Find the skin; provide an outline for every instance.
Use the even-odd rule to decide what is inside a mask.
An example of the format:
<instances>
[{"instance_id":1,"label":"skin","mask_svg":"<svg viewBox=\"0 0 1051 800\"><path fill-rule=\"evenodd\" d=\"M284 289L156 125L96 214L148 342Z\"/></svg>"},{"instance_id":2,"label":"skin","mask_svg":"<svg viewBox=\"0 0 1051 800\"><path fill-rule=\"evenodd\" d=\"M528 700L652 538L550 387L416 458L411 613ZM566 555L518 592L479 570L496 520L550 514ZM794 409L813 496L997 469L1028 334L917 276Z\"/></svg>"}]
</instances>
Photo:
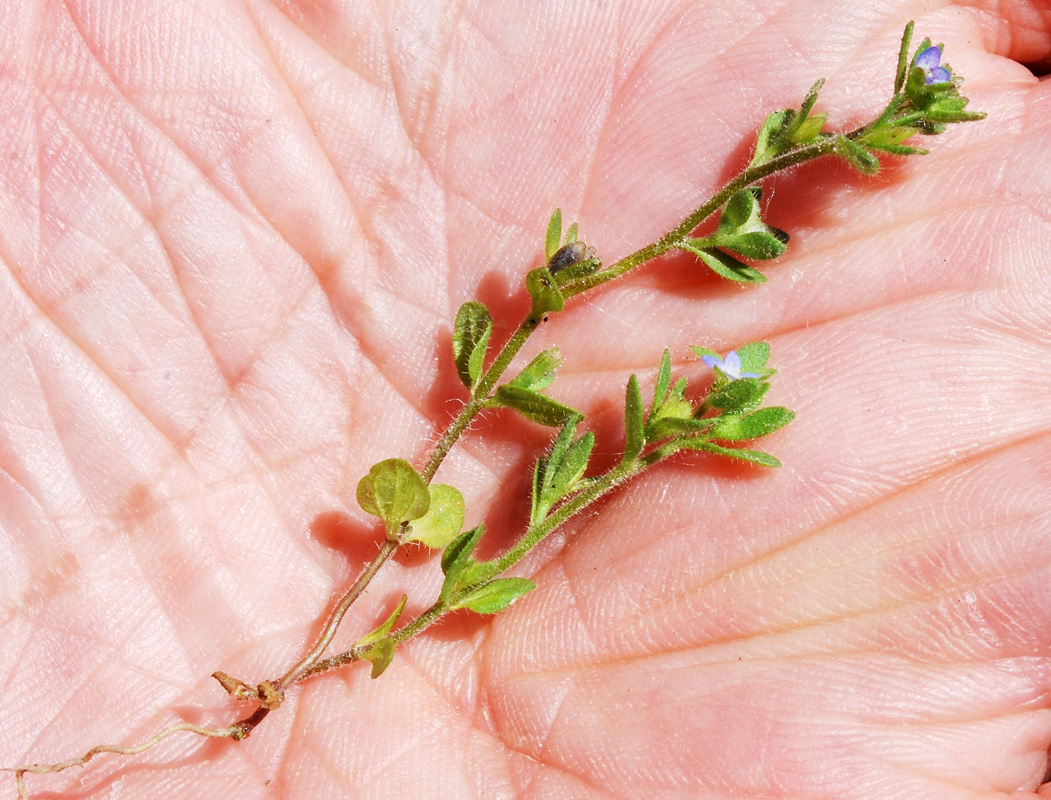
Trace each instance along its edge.
<instances>
[{"instance_id":1,"label":"skin","mask_svg":"<svg viewBox=\"0 0 1051 800\"><path fill-rule=\"evenodd\" d=\"M808 2L757 8L737 3L390 3L5 0L0 6L0 326L0 623L0 764L66 760L101 742L135 742L177 720L224 727L247 712L207 676L218 668L251 682L277 677L305 651L330 605L375 550L380 531L354 504L354 486L374 461L400 455L418 462L464 398L448 351L455 308L470 298L488 303L503 337L527 309L520 278L539 261L547 218L556 205L608 263L661 235L747 162L750 138L768 110L797 104L816 77L829 78L818 107L843 131L872 118L888 95L903 24L939 42L984 120L927 141L929 157L890 161L875 179L823 161L767 182L768 219L794 237L762 288L720 283L687 256L672 256L572 304L543 327L527 350L559 344L566 364L551 394L588 413L601 466L617 458L624 381L634 371L648 394L663 347L696 386L707 373L687 345L727 350L751 340L770 341L778 370L769 402L794 407L798 420L762 444L786 464L777 471L688 457L649 472L541 546L519 569L540 587L496 619L457 614L403 648L379 681L359 664L299 686L246 742L209 742L184 734L137 758L100 757L86 767L27 780L39 797L176 798L863 798L1041 798L1051 732L1051 337L1051 84L1035 77L1051 63L1051 15L1045 3ZM549 434L534 424L496 413L476 424L437 476L465 493L469 524L487 523L483 555L509 544L527 512L528 471ZM434 554L416 549L396 559L351 611L336 644L346 648L409 594L409 615L429 605L440 583Z\"/></svg>"}]
</instances>

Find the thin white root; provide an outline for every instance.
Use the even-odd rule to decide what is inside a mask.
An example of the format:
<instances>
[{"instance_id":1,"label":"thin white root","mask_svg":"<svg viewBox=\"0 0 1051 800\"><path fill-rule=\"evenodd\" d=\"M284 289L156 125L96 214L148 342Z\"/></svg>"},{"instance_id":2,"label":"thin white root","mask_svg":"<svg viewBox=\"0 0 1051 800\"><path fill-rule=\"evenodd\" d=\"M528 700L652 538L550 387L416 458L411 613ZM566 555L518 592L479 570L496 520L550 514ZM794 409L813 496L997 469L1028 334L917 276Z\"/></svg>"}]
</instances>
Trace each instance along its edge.
<instances>
[{"instance_id":1,"label":"thin white root","mask_svg":"<svg viewBox=\"0 0 1051 800\"><path fill-rule=\"evenodd\" d=\"M151 749L173 734L184 731L208 738L237 738L243 731L236 725L220 728L209 728L186 722L180 722L166 728L149 738L137 744L125 746L115 745L97 745L86 752L83 756L54 764L34 764L18 767L1 768L3 772L14 772L19 800L29 800L29 794L26 787L24 777L26 773L46 774L59 772L74 767L83 765L101 753L111 753L119 755L135 755Z\"/></svg>"}]
</instances>

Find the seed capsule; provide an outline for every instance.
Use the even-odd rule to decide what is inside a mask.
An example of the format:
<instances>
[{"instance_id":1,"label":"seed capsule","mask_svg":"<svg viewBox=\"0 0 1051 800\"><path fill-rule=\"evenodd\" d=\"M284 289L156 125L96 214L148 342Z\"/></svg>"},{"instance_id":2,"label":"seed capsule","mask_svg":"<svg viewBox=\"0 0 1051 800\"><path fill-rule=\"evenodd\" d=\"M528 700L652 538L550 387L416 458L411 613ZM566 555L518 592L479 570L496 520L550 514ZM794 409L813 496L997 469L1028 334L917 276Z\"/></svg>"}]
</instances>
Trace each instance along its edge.
<instances>
[{"instance_id":1,"label":"seed capsule","mask_svg":"<svg viewBox=\"0 0 1051 800\"><path fill-rule=\"evenodd\" d=\"M553 275L562 270L580 263L589 257L587 245L580 241L575 241L560 248L552 257L547 264L549 272Z\"/></svg>"}]
</instances>

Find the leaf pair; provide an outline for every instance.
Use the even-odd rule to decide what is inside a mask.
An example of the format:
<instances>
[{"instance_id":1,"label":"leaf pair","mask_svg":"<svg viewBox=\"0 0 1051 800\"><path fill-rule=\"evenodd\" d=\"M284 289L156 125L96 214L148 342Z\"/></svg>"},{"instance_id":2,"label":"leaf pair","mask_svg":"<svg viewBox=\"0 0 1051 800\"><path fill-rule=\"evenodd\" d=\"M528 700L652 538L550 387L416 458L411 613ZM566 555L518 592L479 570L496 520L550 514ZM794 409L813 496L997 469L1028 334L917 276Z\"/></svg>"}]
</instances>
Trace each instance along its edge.
<instances>
[{"instance_id":1,"label":"leaf pair","mask_svg":"<svg viewBox=\"0 0 1051 800\"><path fill-rule=\"evenodd\" d=\"M565 421L548 454L538 459L534 467L530 525L536 525L544 519L552 507L573 491L585 472L595 439L593 433L587 432L580 437L574 438L577 426L582 418L577 413Z\"/></svg>"},{"instance_id":2,"label":"leaf pair","mask_svg":"<svg viewBox=\"0 0 1051 800\"><path fill-rule=\"evenodd\" d=\"M682 377L672 388L672 355L666 349L662 355L653 402L648 413L642 411L642 393L637 375L632 375L627 381L627 387L624 393L624 452L620 465L629 465L640 456L647 445L672 436L697 434L705 430L708 424L694 417L694 407L685 399L686 381Z\"/></svg>"},{"instance_id":3,"label":"leaf pair","mask_svg":"<svg viewBox=\"0 0 1051 800\"><path fill-rule=\"evenodd\" d=\"M765 283L766 277L753 267L726 252L731 251L745 258L756 260L769 260L784 254L789 237L784 231L770 226L762 221L760 205L762 194L760 187L749 187L734 194L724 207L716 230L710 237L688 237L676 246L695 255L716 274L726 279L738 282L753 283Z\"/></svg>"},{"instance_id":4,"label":"leaf pair","mask_svg":"<svg viewBox=\"0 0 1051 800\"><path fill-rule=\"evenodd\" d=\"M355 648L361 648L367 645L372 645L368 649L361 653L361 657L372 663L371 679L378 678L385 670L393 659L395 651L395 642L387 636L399 618L407 602L407 596L403 595L398 605L390 616L374 630L364 636L356 642Z\"/></svg>"},{"instance_id":5,"label":"leaf pair","mask_svg":"<svg viewBox=\"0 0 1051 800\"><path fill-rule=\"evenodd\" d=\"M643 428L644 438L647 443L657 442L672 436L702 433L708 427L708 423L695 419L695 408L685 397L687 382L685 378L681 378L672 386L671 381L671 359L669 350L665 350L662 356L655 387L653 400Z\"/></svg>"},{"instance_id":6,"label":"leaf pair","mask_svg":"<svg viewBox=\"0 0 1051 800\"><path fill-rule=\"evenodd\" d=\"M384 521L389 539L397 542L403 524L412 523L404 536L404 541L415 541L434 548L443 548L462 531L465 514L463 495L454 487L440 484L428 486L419 472L403 459L394 458L379 462L359 481L356 494L358 503L366 512L379 517Z\"/></svg>"},{"instance_id":7,"label":"leaf pair","mask_svg":"<svg viewBox=\"0 0 1051 800\"><path fill-rule=\"evenodd\" d=\"M767 366L771 348L764 342L751 342L736 350L739 359L741 373L755 374L759 377L730 377L719 370L715 371L715 380L699 410L699 415L715 409L719 415L703 418L710 426L703 436L684 439L679 443L684 449L694 449L748 461L770 467L780 466L780 462L773 456L762 451L718 445L714 441L742 441L756 439L774 432L789 423L795 416L791 410L779 406L760 408L761 403L769 388L768 379L777 371ZM719 356L715 352L703 347L693 346L692 351L699 356Z\"/></svg>"},{"instance_id":8,"label":"leaf pair","mask_svg":"<svg viewBox=\"0 0 1051 800\"><path fill-rule=\"evenodd\" d=\"M810 115L825 80L821 79L812 86L798 111L794 109L785 109L771 113L766 119L758 132L754 153L749 166L754 167L763 164L796 147L810 143L822 137L821 132L826 120L826 114Z\"/></svg>"},{"instance_id":9,"label":"leaf pair","mask_svg":"<svg viewBox=\"0 0 1051 800\"><path fill-rule=\"evenodd\" d=\"M553 427L561 425L579 412L543 394L542 390L548 387L555 378L557 369L562 362L558 347L540 352L513 380L498 387L493 399L493 405L513 409L534 422Z\"/></svg>"},{"instance_id":10,"label":"leaf pair","mask_svg":"<svg viewBox=\"0 0 1051 800\"><path fill-rule=\"evenodd\" d=\"M776 372L767 366L770 350L766 343L756 342L741 347L738 352L742 371L760 376L732 378L717 371L715 380L704 400L696 409L684 398L686 380L681 379L672 386L670 353L666 350L663 354L649 414L642 420L641 395L635 375L629 380L625 405L626 434L625 459L635 459L647 444L670 439L674 449L700 450L741 459L767 466L779 466L780 462L771 455L758 451L719 445L714 441L742 441L758 438L778 430L793 419L795 413L783 407L758 408L769 388L767 379ZM716 352L700 347L692 347L698 356L717 356ZM701 416L716 410L716 416Z\"/></svg>"},{"instance_id":11,"label":"leaf pair","mask_svg":"<svg viewBox=\"0 0 1051 800\"><path fill-rule=\"evenodd\" d=\"M542 394L542 390L552 384L562 360L556 347L540 353L517 377L498 387L491 405L514 409L532 421L551 426L561 425L577 411ZM454 326L453 351L457 371L464 385L475 395L483 372L485 356L493 328L492 318L485 306L476 302L467 302L459 309Z\"/></svg>"},{"instance_id":12,"label":"leaf pair","mask_svg":"<svg viewBox=\"0 0 1051 800\"><path fill-rule=\"evenodd\" d=\"M914 23L910 21L903 34L894 84L895 95L879 118L863 129L848 136L838 135L834 142L835 153L861 172L872 175L878 171L880 163L875 150L903 156L927 154L928 150L903 143L915 134L934 135L943 133L947 125L984 119L985 113L964 111L970 100L958 93L964 79L953 75L949 67L940 63L943 45L932 46L930 39L924 39L910 59L909 52Z\"/></svg>"},{"instance_id":13,"label":"leaf pair","mask_svg":"<svg viewBox=\"0 0 1051 800\"><path fill-rule=\"evenodd\" d=\"M448 605L448 611L463 608L483 614L495 614L505 609L521 596L535 588L535 583L525 578L494 578L498 569L494 562L476 562L472 555L484 531L481 525L462 534L447 547L441 559L441 567L445 577L440 595L440 601Z\"/></svg>"}]
</instances>

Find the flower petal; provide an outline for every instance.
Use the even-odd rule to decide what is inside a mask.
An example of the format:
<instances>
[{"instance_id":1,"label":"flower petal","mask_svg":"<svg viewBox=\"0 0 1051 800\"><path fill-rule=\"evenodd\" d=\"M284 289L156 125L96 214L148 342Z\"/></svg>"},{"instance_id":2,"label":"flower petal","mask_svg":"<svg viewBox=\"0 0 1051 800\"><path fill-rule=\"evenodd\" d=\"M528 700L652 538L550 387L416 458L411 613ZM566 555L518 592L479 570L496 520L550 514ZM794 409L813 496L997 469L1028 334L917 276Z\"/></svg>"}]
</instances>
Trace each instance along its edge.
<instances>
[{"instance_id":1,"label":"flower petal","mask_svg":"<svg viewBox=\"0 0 1051 800\"><path fill-rule=\"evenodd\" d=\"M741 377L741 363L740 358L736 351L732 350L727 355L724 360L724 364L723 371L730 377L736 379Z\"/></svg>"},{"instance_id":2,"label":"flower petal","mask_svg":"<svg viewBox=\"0 0 1051 800\"><path fill-rule=\"evenodd\" d=\"M926 74L925 83L929 85L936 83L946 83L950 81L952 76L950 71L943 67L939 66L932 69Z\"/></svg>"},{"instance_id":3,"label":"flower petal","mask_svg":"<svg viewBox=\"0 0 1051 800\"><path fill-rule=\"evenodd\" d=\"M917 55L913 65L921 68L926 72L939 67L941 59L941 48L937 46L931 46Z\"/></svg>"},{"instance_id":4,"label":"flower petal","mask_svg":"<svg viewBox=\"0 0 1051 800\"><path fill-rule=\"evenodd\" d=\"M704 364L710 368L721 368L723 365L723 360L719 356L713 355L705 355L700 358Z\"/></svg>"}]
</instances>

